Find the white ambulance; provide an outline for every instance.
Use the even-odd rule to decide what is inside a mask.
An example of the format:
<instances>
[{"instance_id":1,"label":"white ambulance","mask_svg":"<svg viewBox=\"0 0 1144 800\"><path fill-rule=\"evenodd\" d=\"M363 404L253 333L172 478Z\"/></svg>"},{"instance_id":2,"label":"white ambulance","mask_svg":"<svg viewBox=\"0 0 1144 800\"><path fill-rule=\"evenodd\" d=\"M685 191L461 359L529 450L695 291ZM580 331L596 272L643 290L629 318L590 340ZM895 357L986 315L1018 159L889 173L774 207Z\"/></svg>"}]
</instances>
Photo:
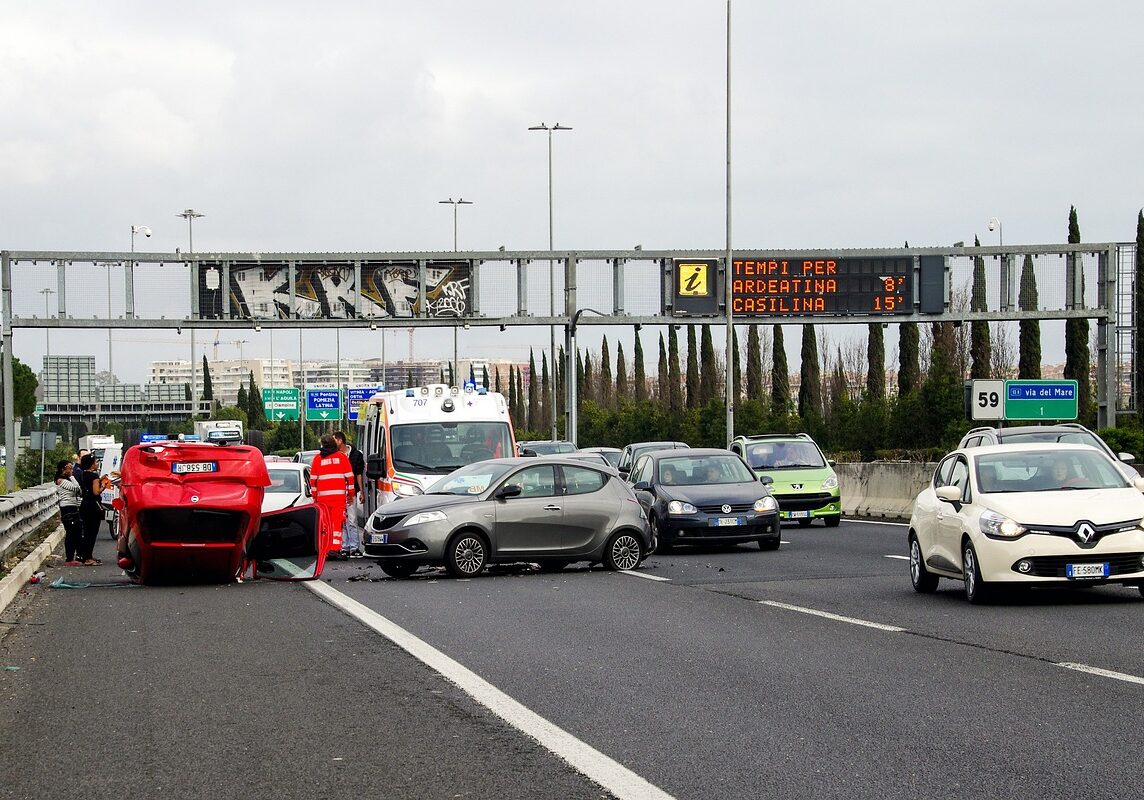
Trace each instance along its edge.
<instances>
[{"instance_id":1,"label":"white ambulance","mask_svg":"<svg viewBox=\"0 0 1144 800\"><path fill-rule=\"evenodd\" d=\"M379 506L399 498L422 494L436 480L460 467L483 460L515 456L515 440L507 402L503 395L478 387L456 388L438 383L395 391L378 393L360 405L357 418L358 432L356 443L366 459L364 521Z\"/></svg>"}]
</instances>

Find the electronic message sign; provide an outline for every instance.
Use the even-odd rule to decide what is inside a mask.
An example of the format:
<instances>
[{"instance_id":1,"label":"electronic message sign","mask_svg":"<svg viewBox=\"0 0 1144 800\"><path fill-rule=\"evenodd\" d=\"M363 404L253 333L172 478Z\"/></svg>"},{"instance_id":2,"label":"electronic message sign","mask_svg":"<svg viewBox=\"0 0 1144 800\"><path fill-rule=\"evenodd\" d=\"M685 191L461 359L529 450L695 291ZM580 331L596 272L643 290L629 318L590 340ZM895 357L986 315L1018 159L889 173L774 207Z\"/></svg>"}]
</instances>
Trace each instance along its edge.
<instances>
[{"instance_id":1,"label":"electronic message sign","mask_svg":"<svg viewBox=\"0 0 1144 800\"><path fill-rule=\"evenodd\" d=\"M823 314L907 314L913 312L913 259L909 257L813 257L795 258L768 260L732 259L732 299L734 315L761 316Z\"/></svg>"}]
</instances>

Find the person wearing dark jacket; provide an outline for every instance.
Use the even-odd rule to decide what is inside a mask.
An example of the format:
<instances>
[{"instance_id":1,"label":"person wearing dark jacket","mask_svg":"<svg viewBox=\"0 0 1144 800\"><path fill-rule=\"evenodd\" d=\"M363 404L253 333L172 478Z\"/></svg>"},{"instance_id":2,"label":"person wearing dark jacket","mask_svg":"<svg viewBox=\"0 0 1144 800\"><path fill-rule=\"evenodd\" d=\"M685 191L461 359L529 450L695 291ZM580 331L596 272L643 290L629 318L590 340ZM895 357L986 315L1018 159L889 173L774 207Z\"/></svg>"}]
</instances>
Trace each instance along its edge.
<instances>
[{"instance_id":1,"label":"person wearing dark jacket","mask_svg":"<svg viewBox=\"0 0 1144 800\"><path fill-rule=\"evenodd\" d=\"M80 566L81 562L77 557L83 537L83 524L80 512L80 507L82 500L82 488L73 475L73 462L66 460L60 460L57 465L57 471L55 476L56 494L61 520L65 530L64 542L66 559L65 566Z\"/></svg>"},{"instance_id":2,"label":"person wearing dark jacket","mask_svg":"<svg viewBox=\"0 0 1144 800\"><path fill-rule=\"evenodd\" d=\"M94 454L88 453L81 457L81 467L83 471L79 479L82 495L80 506L80 515L82 520L83 532L77 556L85 566L94 566L102 563L99 559L95 559L93 554L95 542L103 519L103 511L99 501L102 486L98 468L98 462Z\"/></svg>"}]
</instances>

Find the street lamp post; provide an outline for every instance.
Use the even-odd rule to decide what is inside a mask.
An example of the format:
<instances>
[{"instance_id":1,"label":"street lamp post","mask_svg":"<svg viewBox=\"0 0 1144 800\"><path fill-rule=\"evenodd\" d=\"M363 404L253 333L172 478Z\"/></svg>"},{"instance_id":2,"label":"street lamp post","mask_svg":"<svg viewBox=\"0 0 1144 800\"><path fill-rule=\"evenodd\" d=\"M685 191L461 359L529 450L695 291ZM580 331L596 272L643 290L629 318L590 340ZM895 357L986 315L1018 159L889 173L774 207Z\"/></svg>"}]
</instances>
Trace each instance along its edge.
<instances>
[{"instance_id":1,"label":"street lamp post","mask_svg":"<svg viewBox=\"0 0 1144 800\"><path fill-rule=\"evenodd\" d=\"M42 484L44 479L46 414L42 416L40 443L41 459L40 481ZM50 327L45 327L45 344L46 346L43 376L46 384L48 365L50 358ZM39 291L45 298L45 318L50 318L50 296L55 293L55 289L45 288ZM45 404L48 398L45 390Z\"/></svg>"},{"instance_id":2,"label":"street lamp post","mask_svg":"<svg viewBox=\"0 0 1144 800\"><path fill-rule=\"evenodd\" d=\"M108 312L109 317L108 336L108 364L109 380L113 385L116 381L113 369L112 329L110 322L112 315L111 263L108 263L107 268ZM131 225L131 254L135 253L135 236L140 233L149 238L152 234L151 228L145 225ZM132 268L135 260L132 258Z\"/></svg>"},{"instance_id":3,"label":"street lamp post","mask_svg":"<svg viewBox=\"0 0 1144 800\"><path fill-rule=\"evenodd\" d=\"M197 372L196 357L195 328L192 324L189 329L191 356L191 390L192 398L191 415L193 420L197 415L198 401L195 397L197 386ZM188 255L193 257L193 220L206 215L188 208L175 216L186 218L188 223ZM197 285L194 291L198 291Z\"/></svg>"},{"instance_id":4,"label":"street lamp post","mask_svg":"<svg viewBox=\"0 0 1144 800\"><path fill-rule=\"evenodd\" d=\"M455 202L451 197L445 200L439 201L439 204L449 204L453 206L453 253L458 252L457 224L457 210L459 205L468 205L474 203L471 201L466 201L459 197ZM453 383L455 386L458 372L457 326L453 325Z\"/></svg>"},{"instance_id":5,"label":"street lamp post","mask_svg":"<svg viewBox=\"0 0 1144 800\"><path fill-rule=\"evenodd\" d=\"M553 180L552 135L553 131L572 130L571 126L564 126L559 123L549 127L545 122L529 127L530 131L546 131L548 141L548 195L549 217L549 248L550 254L554 247L553 238ZM550 324L550 349L549 362L552 367L553 374L550 383L550 396L551 436L552 440L557 440L556 395L555 364L556 364L555 326ZM553 260L549 258L550 296L550 316L555 317L554 272ZM565 381L570 380L566 374Z\"/></svg>"},{"instance_id":6,"label":"street lamp post","mask_svg":"<svg viewBox=\"0 0 1144 800\"><path fill-rule=\"evenodd\" d=\"M732 290L733 286L731 148L731 2L727 0L726 17L726 119L725 123L726 133L726 197L725 201L726 215L726 245L724 274L726 334L725 396L726 412L726 440L728 449L734 437L734 424L735 402L738 396L738 378L734 369L735 346Z\"/></svg>"}]
</instances>

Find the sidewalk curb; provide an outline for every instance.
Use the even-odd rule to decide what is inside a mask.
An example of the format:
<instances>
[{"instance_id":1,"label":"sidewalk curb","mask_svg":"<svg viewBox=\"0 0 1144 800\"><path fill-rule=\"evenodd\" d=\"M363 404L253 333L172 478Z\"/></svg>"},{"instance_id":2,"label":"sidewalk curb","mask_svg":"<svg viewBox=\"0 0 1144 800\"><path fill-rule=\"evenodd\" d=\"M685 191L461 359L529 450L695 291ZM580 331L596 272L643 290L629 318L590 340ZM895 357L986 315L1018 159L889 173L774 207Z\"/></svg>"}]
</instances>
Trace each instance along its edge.
<instances>
[{"instance_id":1,"label":"sidewalk curb","mask_svg":"<svg viewBox=\"0 0 1144 800\"><path fill-rule=\"evenodd\" d=\"M26 585L30 577L34 574L53 551L62 542L64 535L63 527L58 527L46 539L22 560L0 583L0 613L3 613L22 588Z\"/></svg>"}]
</instances>

